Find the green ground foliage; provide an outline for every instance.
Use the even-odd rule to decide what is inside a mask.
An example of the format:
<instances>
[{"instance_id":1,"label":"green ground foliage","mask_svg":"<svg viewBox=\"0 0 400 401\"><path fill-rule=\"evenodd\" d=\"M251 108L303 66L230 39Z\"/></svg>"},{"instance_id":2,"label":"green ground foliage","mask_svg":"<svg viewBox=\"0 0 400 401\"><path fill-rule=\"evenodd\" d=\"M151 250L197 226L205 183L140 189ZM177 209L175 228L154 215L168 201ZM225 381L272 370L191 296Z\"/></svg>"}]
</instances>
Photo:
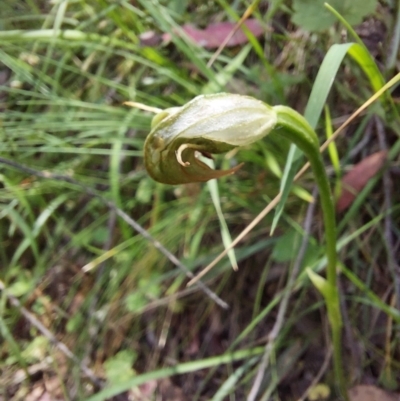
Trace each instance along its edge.
<instances>
[{"instance_id":1,"label":"green ground foliage","mask_svg":"<svg viewBox=\"0 0 400 401\"><path fill-rule=\"evenodd\" d=\"M247 1L149 0L0 0L0 400L36 400L41 393L58 400L159 400L297 400L318 384L335 399L336 389L331 360L332 350L325 305L304 270L308 267L324 276L326 265L322 219L315 186L310 170L292 185L292 177L305 161L287 142L271 137L237 152L214 157L216 167L226 169L245 162L236 174L211 183L171 186L155 183L144 170L142 148L154 114L122 104L130 100L160 109L183 105L196 95L223 92L251 95L268 103L288 105L305 115L318 132L320 143L399 71L400 12L398 1L382 0L355 30L329 12L327 27L312 33L301 19L312 3L297 1L255 1L252 16L264 30L257 37L246 29L246 42L225 48L212 65L207 65L216 49L205 48L189 39L182 28L188 23L203 28L222 22L237 22L251 4ZM345 210L337 212L339 289L342 299L344 367L349 386L368 383L394 392L400 384L399 346L400 296L399 154L400 150L399 90L393 87L352 121L323 156L335 197L343 191L342 176L373 153L386 152L381 165ZM285 194L276 214L270 213L203 278L203 286L186 287L187 277L209 264L271 201L282 187ZM337 10L352 15L351 23L361 20L366 11ZM368 165L358 175L368 174Z\"/></svg>"}]
</instances>

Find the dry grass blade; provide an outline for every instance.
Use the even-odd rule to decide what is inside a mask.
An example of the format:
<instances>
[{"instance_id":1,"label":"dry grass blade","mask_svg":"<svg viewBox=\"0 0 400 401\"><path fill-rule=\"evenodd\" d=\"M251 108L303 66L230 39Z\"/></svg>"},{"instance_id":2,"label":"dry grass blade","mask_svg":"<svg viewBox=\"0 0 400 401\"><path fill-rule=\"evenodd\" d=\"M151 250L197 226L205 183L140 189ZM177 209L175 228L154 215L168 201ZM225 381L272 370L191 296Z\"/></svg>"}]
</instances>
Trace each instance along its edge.
<instances>
[{"instance_id":1,"label":"dry grass blade","mask_svg":"<svg viewBox=\"0 0 400 401\"><path fill-rule=\"evenodd\" d=\"M138 102L128 101L127 101L123 103L123 104L131 107L140 109L142 110L151 112L156 114L161 112L163 111L162 109L150 106Z\"/></svg>"}]
</instances>

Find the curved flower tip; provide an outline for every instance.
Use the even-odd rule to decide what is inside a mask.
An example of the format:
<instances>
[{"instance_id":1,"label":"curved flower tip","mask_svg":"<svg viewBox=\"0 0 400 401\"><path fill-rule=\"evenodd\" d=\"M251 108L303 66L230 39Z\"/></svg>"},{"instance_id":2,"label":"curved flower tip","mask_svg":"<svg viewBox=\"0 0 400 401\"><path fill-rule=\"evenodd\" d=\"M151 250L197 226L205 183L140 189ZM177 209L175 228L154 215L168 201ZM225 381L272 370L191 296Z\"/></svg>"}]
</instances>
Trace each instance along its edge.
<instances>
[{"instance_id":1,"label":"curved flower tip","mask_svg":"<svg viewBox=\"0 0 400 401\"><path fill-rule=\"evenodd\" d=\"M222 93L220 94L198 96L182 107L176 107L164 110L154 117L152 123L152 129L145 142L144 150L145 166L150 176L157 181L169 184L178 184L194 182L202 182L232 174L242 166L237 166L231 169L222 171L212 169L196 157L201 153L205 155L223 153L235 147L248 145L260 139L269 133L275 126L277 122L277 114L273 108L258 100L251 97L231 94Z\"/></svg>"}]
</instances>

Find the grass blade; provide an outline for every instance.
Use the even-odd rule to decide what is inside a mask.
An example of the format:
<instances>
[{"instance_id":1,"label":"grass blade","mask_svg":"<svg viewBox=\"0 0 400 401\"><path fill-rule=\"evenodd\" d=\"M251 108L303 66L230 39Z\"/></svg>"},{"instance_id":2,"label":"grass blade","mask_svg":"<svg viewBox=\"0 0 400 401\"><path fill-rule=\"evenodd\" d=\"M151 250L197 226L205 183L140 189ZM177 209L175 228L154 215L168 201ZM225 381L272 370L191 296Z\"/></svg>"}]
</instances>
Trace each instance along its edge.
<instances>
[{"instance_id":1,"label":"grass blade","mask_svg":"<svg viewBox=\"0 0 400 401\"><path fill-rule=\"evenodd\" d=\"M264 352L264 347L258 347L252 349L236 351L237 352L229 353L220 356L191 362L183 363L176 366L162 369L139 375L127 381L105 389L93 396L88 398L87 401L103 401L111 397L138 386L151 380L155 380L172 376L178 374L183 374L219 365L225 364L244 359L247 359L253 356L260 355Z\"/></svg>"},{"instance_id":2,"label":"grass blade","mask_svg":"<svg viewBox=\"0 0 400 401\"><path fill-rule=\"evenodd\" d=\"M335 44L330 48L323 61L319 70L309 98L304 115L307 120L313 129L315 129L322 112L325 103L334 81L335 77L344 58L348 51L355 43L349 43L347 44ZM270 234L272 235L278 223L291 188L294 177L299 167L301 159L300 158L301 153L295 145L291 145L285 167L280 189L282 193L282 197L275 211Z\"/></svg>"}]
</instances>

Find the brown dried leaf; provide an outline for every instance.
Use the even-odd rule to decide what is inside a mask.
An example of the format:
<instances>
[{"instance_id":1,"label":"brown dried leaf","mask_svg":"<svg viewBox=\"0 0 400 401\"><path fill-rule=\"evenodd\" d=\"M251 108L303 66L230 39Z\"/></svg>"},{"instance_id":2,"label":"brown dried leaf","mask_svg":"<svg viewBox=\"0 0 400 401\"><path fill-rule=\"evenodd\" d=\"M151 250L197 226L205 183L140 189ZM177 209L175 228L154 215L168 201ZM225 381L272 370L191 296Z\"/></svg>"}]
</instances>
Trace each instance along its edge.
<instances>
[{"instance_id":1,"label":"brown dried leaf","mask_svg":"<svg viewBox=\"0 0 400 401\"><path fill-rule=\"evenodd\" d=\"M204 29L198 29L190 25L184 25L183 29L188 36L197 44L208 49L214 49L220 46L235 27L236 23L230 22L222 22L220 23L210 24ZM238 29L226 45L228 47L236 46L242 44L247 43L248 39L242 29ZM259 22L255 19L248 19L243 24L257 37L263 33L263 29Z\"/></svg>"},{"instance_id":2,"label":"brown dried leaf","mask_svg":"<svg viewBox=\"0 0 400 401\"><path fill-rule=\"evenodd\" d=\"M235 29L236 23L232 22L217 22L219 23L209 25L204 29L199 29L192 25L188 24L183 25L182 30L198 45L207 49L217 49L224 41L227 36ZM162 41L166 43L170 42L172 36L169 32L159 36L155 31L149 31L141 34L139 38L142 46L146 46L155 47ZM229 40L225 47L230 47L240 45L248 42L247 36L245 34L242 29L239 28ZM253 18L249 18L243 23L251 32L255 37L259 37L264 33L264 29L258 21Z\"/></svg>"},{"instance_id":3,"label":"brown dried leaf","mask_svg":"<svg viewBox=\"0 0 400 401\"><path fill-rule=\"evenodd\" d=\"M364 188L367 183L380 169L383 165L386 159L387 151L380 151L369 156L353 167L353 169L344 176L342 180L342 192L336 204L336 210L340 213L350 206L359 192Z\"/></svg>"},{"instance_id":4,"label":"brown dried leaf","mask_svg":"<svg viewBox=\"0 0 400 401\"><path fill-rule=\"evenodd\" d=\"M221 23L210 24L204 29L199 29L190 24L185 24L182 29L197 45L209 49L215 49L220 46L235 27L237 23L229 22L219 22ZM140 38L142 45L149 46L156 46L159 42L159 36L151 30L140 35ZM226 46L229 47L240 45L248 42L248 39L242 29L238 29L228 42ZM264 29L256 19L247 19L244 24L253 34L254 36L258 37L262 35L264 31ZM171 40L171 33L164 33L161 40L165 43Z\"/></svg>"},{"instance_id":5,"label":"brown dried leaf","mask_svg":"<svg viewBox=\"0 0 400 401\"><path fill-rule=\"evenodd\" d=\"M349 390L348 394L351 401L400 401L400 396L398 393L394 393L383 390L372 385L358 385Z\"/></svg>"}]
</instances>

